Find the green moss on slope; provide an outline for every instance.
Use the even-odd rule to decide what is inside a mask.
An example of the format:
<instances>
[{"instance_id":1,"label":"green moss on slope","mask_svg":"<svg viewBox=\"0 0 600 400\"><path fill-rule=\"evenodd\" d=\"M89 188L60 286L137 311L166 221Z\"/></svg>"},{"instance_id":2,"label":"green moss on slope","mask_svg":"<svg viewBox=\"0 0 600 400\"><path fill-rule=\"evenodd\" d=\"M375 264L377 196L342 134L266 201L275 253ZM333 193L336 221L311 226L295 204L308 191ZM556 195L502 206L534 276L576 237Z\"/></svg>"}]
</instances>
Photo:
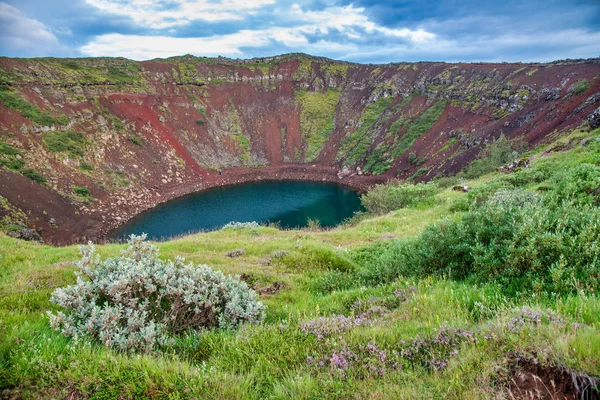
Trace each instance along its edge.
<instances>
[{"instance_id":1,"label":"green moss on slope","mask_svg":"<svg viewBox=\"0 0 600 400\"><path fill-rule=\"evenodd\" d=\"M416 140L431 128L441 115L447 103L447 100L438 100L435 104L428 109L413 123L409 127L407 131L397 142L393 147L393 154L396 158L401 155L411 147Z\"/></svg>"},{"instance_id":2,"label":"green moss on slope","mask_svg":"<svg viewBox=\"0 0 600 400\"><path fill-rule=\"evenodd\" d=\"M302 137L306 144L305 160L309 162L316 160L329 138L334 129L334 118L336 105L338 104L340 94L339 90L330 89L326 92L311 92L304 90L300 90L296 92L296 99L301 108L301 131Z\"/></svg>"},{"instance_id":3,"label":"green moss on slope","mask_svg":"<svg viewBox=\"0 0 600 400\"><path fill-rule=\"evenodd\" d=\"M344 139L338 153L338 158L346 158L345 164L349 166L355 165L359 161L365 158L368 151L371 145L376 123L392 103L394 99L391 97L380 97L377 101L365 107L363 114L359 123L359 127L355 132Z\"/></svg>"},{"instance_id":4,"label":"green moss on slope","mask_svg":"<svg viewBox=\"0 0 600 400\"><path fill-rule=\"evenodd\" d=\"M0 100L6 107L17 110L19 112L26 118L33 122L43 126L62 125L68 124L69 120L66 116L55 117L47 112L42 111L21 97L18 93L6 86L0 86Z\"/></svg>"}]
</instances>

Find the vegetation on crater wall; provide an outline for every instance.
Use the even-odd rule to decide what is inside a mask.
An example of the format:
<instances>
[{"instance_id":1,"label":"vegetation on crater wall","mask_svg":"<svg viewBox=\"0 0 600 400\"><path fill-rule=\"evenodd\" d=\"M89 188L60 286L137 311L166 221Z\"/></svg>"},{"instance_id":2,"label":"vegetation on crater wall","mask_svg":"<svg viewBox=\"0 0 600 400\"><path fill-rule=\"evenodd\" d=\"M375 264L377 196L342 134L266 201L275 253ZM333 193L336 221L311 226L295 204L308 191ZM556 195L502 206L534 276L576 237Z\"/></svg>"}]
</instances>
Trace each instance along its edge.
<instances>
[{"instance_id":1,"label":"vegetation on crater wall","mask_svg":"<svg viewBox=\"0 0 600 400\"><path fill-rule=\"evenodd\" d=\"M21 97L17 92L6 86L0 84L0 100L6 107L17 110L19 112L26 118L35 123L44 126L50 126L65 125L69 123L69 119L65 116L56 117L47 112L39 110L39 109Z\"/></svg>"},{"instance_id":2,"label":"vegetation on crater wall","mask_svg":"<svg viewBox=\"0 0 600 400\"><path fill-rule=\"evenodd\" d=\"M392 146L392 153L394 157L398 157L404 153L412 146L415 141L425 133L432 128L433 124L437 121L443 112L447 104L447 100L437 100L433 105L426 110L413 122L404 124L409 126L405 134L399 137L397 135Z\"/></svg>"},{"instance_id":3,"label":"vegetation on crater wall","mask_svg":"<svg viewBox=\"0 0 600 400\"><path fill-rule=\"evenodd\" d=\"M307 162L312 162L316 160L329 138L334 129L334 119L336 107L339 101L340 91L335 89L330 89L324 92L314 91L309 91L302 89L295 92L296 100L300 107L301 129L301 133L306 145L305 158Z\"/></svg>"},{"instance_id":4,"label":"vegetation on crater wall","mask_svg":"<svg viewBox=\"0 0 600 400\"><path fill-rule=\"evenodd\" d=\"M351 166L355 165L360 161L365 159L368 151L372 144L372 140L377 128L377 122L384 119L384 113L394 101L394 98L390 96L382 96L375 101L364 108L358 127L354 133L344 138L337 156L338 159L345 159L345 165Z\"/></svg>"},{"instance_id":5,"label":"vegetation on crater wall","mask_svg":"<svg viewBox=\"0 0 600 400\"><path fill-rule=\"evenodd\" d=\"M44 134L44 141L51 152L66 152L71 156L84 156L86 145L87 144L83 134L69 130L65 131L49 131Z\"/></svg>"},{"instance_id":6,"label":"vegetation on crater wall","mask_svg":"<svg viewBox=\"0 0 600 400\"><path fill-rule=\"evenodd\" d=\"M0 165L12 170L18 170L23 167L25 163L23 160L23 151L14 147L9 144L4 142L0 142Z\"/></svg>"}]
</instances>

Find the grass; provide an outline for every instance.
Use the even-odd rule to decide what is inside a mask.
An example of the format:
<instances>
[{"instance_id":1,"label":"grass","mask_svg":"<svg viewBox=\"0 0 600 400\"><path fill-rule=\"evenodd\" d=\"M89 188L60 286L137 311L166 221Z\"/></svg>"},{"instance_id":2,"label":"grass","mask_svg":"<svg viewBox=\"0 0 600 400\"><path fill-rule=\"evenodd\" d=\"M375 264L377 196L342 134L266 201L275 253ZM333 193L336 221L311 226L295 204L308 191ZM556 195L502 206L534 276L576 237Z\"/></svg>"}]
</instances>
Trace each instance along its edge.
<instances>
[{"instance_id":1,"label":"grass","mask_svg":"<svg viewBox=\"0 0 600 400\"><path fill-rule=\"evenodd\" d=\"M282 230L272 227L229 229L192 235L157 244L162 258L184 257L191 262L207 264L228 274L249 274L258 289L282 281L286 287L277 294L260 296L268 308L265 323L235 331L210 331L182 336L175 344L155 354L130 355L109 350L99 345L68 339L51 329L43 312L57 309L48 299L54 289L75 282L75 267L70 263L79 258L77 246L55 247L17 240L0 233L0 388L8 397L45 399L75 397L108 398L230 398L249 399L320 398L416 398L483 399L508 395L514 355L535 359L543 366L556 364L593 376L600 376L600 299L596 293L585 292L550 298L530 293L516 297L493 283L476 284L456 281L446 276L402 276L392 281L326 290L345 281L353 267L366 271L374 268L370 260L397 240L416 238L431 224L444 219L460 221L464 215L457 206L471 195L446 189L438 191L430 200L374 217L366 214L332 230ZM599 164L600 143L595 142L546 156L531 154L532 163L538 170L564 171L583 163ZM363 324L322 338L302 331L307 322L342 314L354 319L368 305L384 302L387 311ZM553 173L532 180L529 170L510 175L493 173L463 182L474 190L507 179L531 190L553 184ZM472 332L477 341L462 340L449 349L432 340L442 327ZM330 360L319 366L319 359L349 351L350 366L340 369ZM418 337L430 345L413 357L401 352ZM125 245L109 244L96 246L102 257L117 256ZM427 361L455 350L444 369L435 370ZM368 352L369 344L384 352L386 359L399 361L395 367ZM270 254L283 249L288 254L265 263ZM232 260L226 252L242 248L246 253ZM600 130L586 136L599 137ZM541 314L540 321L529 316ZM567 143L572 137L558 139ZM550 314L561 318L552 321Z\"/></svg>"},{"instance_id":2,"label":"grass","mask_svg":"<svg viewBox=\"0 0 600 400\"><path fill-rule=\"evenodd\" d=\"M590 87L590 83L586 80L578 80L573 86L573 95L579 95L583 93Z\"/></svg>"},{"instance_id":3,"label":"grass","mask_svg":"<svg viewBox=\"0 0 600 400\"><path fill-rule=\"evenodd\" d=\"M86 142L83 134L67 130L69 131L52 131L44 133L44 141L51 152L65 152L74 157L83 156L85 152Z\"/></svg>"},{"instance_id":4,"label":"grass","mask_svg":"<svg viewBox=\"0 0 600 400\"><path fill-rule=\"evenodd\" d=\"M135 145L140 146L144 145L143 144L142 139L137 136L133 135L129 135L128 140Z\"/></svg>"},{"instance_id":5,"label":"grass","mask_svg":"<svg viewBox=\"0 0 600 400\"><path fill-rule=\"evenodd\" d=\"M41 110L22 98L18 93L6 86L0 84L0 100L6 107L17 110L19 112L26 118L35 123L44 126L57 126L69 124L69 119L64 115L56 117L49 113Z\"/></svg>"},{"instance_id":6,"label":"grass","mask_svg":"<svg viewBox=\"0 0 600 400\"><path fill-rule=\"evenodd\" d=\"M447 101L445 100L439 100L420 115L418 119L411 124L404 135L400 137L397 143L393 147L393 154L396 158L401 155L411 147L415 141L430 129L440 116L445 108Z\"/></svg>"},{"instance_id":7,"label":"grass","mask_svg":"<svg viewBox=\"0 0 600 400\"><path fill-rule=\"evenodd\" d=\"M15 170L16 171L22 168L25 164L22 158L23 152L7 143L0 142L0 165L1 165L11 170Z\"/></svg>"},{"instance_id":8,"label":"grass","mask_svg":"<svg viewBox=\"0 0 600 400\"><path fill-rule=\"evenodd\" d=\"M300 113L302 134L307 146L305 158L307 162L312 162L318 157L321 151L326 144L334 128L334 119L335 109L339 101L340 91L336 89L329 89L325 92L310 92L303 89L295 92L296 99L301 109Z\"/></svg>"},{"instance_id":9,"label":"grass","mask_svg":"<svg viewBox=\"0 0 600 400\"><path fill-rule=\"evenodd\" d=\"M25 176L37 183L41 184L42 185L46 184L47 180L46 179L42 174L35 170L31 168L25 168L27 169L22 169L20 172Z\"/></svg>"},{"instance_id":10,"label":"grass","mask_svg":"<svg viewBox=\"0 0 600 400\"><path fill-rule=\"evenodd\" d=\"M344 139L338 153L337 158L346 158L345 165L352 166L358 162L366 158L369 149L372 143L372 137L377 127L377 122L386 119L384 113L392 103L394 99L391 97L380 97L375 102L368 105L364 108L358 127L355 132L345 138Z\"/></svg>"}]
</instances>

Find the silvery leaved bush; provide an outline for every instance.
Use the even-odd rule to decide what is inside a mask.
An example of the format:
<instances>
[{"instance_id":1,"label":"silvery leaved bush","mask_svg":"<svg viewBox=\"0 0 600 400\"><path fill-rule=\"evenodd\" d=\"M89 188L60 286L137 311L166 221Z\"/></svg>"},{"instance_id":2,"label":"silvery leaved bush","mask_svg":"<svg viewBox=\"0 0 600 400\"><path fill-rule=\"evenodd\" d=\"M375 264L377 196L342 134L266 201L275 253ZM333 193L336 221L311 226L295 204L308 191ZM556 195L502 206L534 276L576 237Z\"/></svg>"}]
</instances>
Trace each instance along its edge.
<instances>
[{"instance_id":1,"label":"silvery leaved bush","mask_svg":"<svg viewBox=\"0 0 600 400\"><path fill-rule=\"evenodd\" d=\"M247 228L254 229L261 227L260 226L256 221L248 222L240 222L232 221L223 226L223 229L231 228L232 229L243 229Z\"/></svg>"},{"instance_id":2,"label":"silvery leaved bush","mask_svg":"<svg viewBox=\"0 0 600 400\"><path fill-rule=\"evenodd\" d=\"M55 290L50 301L64 308L64 312L48 313L52 327L63 334L76 339L85 336L112 348L128 351L149 352L157 346L168 344L175 334L208 328L234 329L246 322L259 323L264 317L265 306L259 301L256 293L243 282L202 265L185 264L182 258L166 261L158 259L158 249L146 240L146 235L137 236L131 235L128 248L118 257L102 260L96 255L94 245L81 246L82 260L76 263L80 270L75 284Z\"/></svg>"}]
</instances>

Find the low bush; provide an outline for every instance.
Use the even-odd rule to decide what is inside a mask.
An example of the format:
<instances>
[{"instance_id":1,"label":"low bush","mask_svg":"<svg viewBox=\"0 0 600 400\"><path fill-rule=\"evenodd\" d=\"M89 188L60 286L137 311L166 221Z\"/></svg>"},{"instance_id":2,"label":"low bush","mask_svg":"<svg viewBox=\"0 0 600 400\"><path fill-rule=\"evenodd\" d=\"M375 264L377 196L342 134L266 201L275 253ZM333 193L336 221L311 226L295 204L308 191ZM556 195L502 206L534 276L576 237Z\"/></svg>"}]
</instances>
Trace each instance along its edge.
<instances>
[{"instance_id":1,"label":"low bush","mask_svg":"<svg viewBox=\"0 0 600 400\"><path fill-rule=\"evenodd\" d=\"M478 158L473 161L462 171L460 175L468 179L473 179L494 171L499 167L514 160L527 149L525 143L508 140L502 133L499 138L485 146Z\"/></svg>"},{"instance_id":2,"label":"low bush","mask_svg":"<svg viewBox=\"0 0 600 400\"><path fill-rule=\"evenodd\" d=\"M418 239L393 242L384 249L379 246L363 249L353 255L353 259L365 259L365 253L370 253L370 268L356 272L362 282L373 285L392 281L401 276L416 276L437 275L478 284L495 283L507 294L514 295L533 292L546 294L551 296L571 294L579 291L596 292L600 289L600 244L597 239L600 235L600 208L574 202L556 202L554 197L546 197L521 190L501 190L480 204L474 203L461 221L442 221L427 227Z\"/></svg>"},{"instance_id":3,"label":"low bush","mask_svg":"<svg viewBox=\"0 0 600 400\"><path fill-rule=\"evenodd\" d=\"M92 165L89 163L85 162L81 162L79 168L84 171L93 171L94 169L93 165Z\"/></svg>"},{"instance_id":4,"label":"low bush","mask_svg":"<svg viewBox=\"0 0 600 400\"><path fill-rule=\"evenodd\" d=\"M30 168L27 168L27 169L20 170L22 174L32 180L42 185L43 185L47 182L45 177L43 175L36 171Z\"/></svg>"},{"instance_id":5,"label":"low bush","mask_svg":"<svg viewBox=\"0 0 600 400\"><path fill-rule=\"evenodd\" d=\"M377 185L368 192L361 196L361 203L369 212L376 215L385 213L410 206L415 205L433 197L438 191L436 183L428 183L410 184L392 183Z\"/></svg>"},{"instance_id":6,"label":"low bush","mask_svg":"<svg viewBox=\"0 0 600 400\"><path fill-rule=\"evenodd\" d=\"M599 205L600 201L600 166L588 163L582 163L574 168L555 175L553 178L552 190L554 195L561 200L569 200L574 201L580 204L590 204Z\"/></svg>"},{"instance_id":7,"label":"low bush","mask_svg":"<svg viewBox=\"0 0 600 400\"><path fill-rule=\"evenodd\" d=\"M583 93L590 87L590 83L586 80L578 80L572 87L573 95L579 95Z\"/></svg>"},{"instance_id":8,"label":"low bush","mask_svg":"<svg viewBox=\"0 0 600 400\"><path fill-rule=\"evenodd\" d=\"M142 141L139 137L132 135L131 134L128 138L131 143L138 146L142 146L143 142Z\"/></svg>"},{"instance_id":9,"label":"low bush","mask_svg":"<svg viewBox=\"0 0 600 400\"><path fill-rule=\"evenodd\" d=\"M45 126L52 126L65 125L69 123L69 119L64 115L56 117L47 112L42 111L21 97L16 91L5 85L0 85L0 101L2 101L6 107L17 110L19 112L27 119L37 124Z\"/></svg>"},{"instance_id":10,"label":"low bush","mask_svg":"<svg viewBox=\"0 0 600 400\"><path fill-rule=\"evenodd\" d=\"M113 348L122 350L147 352L172 341L174 335L209 328L235 329L245 322L258 323L264 318L264 307L253 290L249 289L246 283L226 276L203 265L184 264L184 260L178 257L173 261L164 261L158 258L158 248L145 241L146 235L138 236L132 235L128 242L130 246L118 257L102 260L97 256L93 244L82 248L82 260L76 264L80 269L76 284L55 290L50 300L67 311L55 313L48 312L52 327L67 336L76 338L87 337Z\"/></svg>"},{"instance_id":11,"label":"low bush","mask_svg":"<svg viewBox=\"0 0 600 400\"><path fill-rule=\"evenodd\" d=\"M44 141L48 147L49 150L53 152L67 152L71 157L83 156L85 152L86 141L81 133L70 131L51 131L44 134Z\"/></svg>"},{"instance_id":12,"label":"low bush","mask_svg":"<svg viewBox=\"0 0 600 400\"><path fill-rule=\"evenodd\" d=\"M72 187L74 193L84 197L87 197L91 195L89 188L88 188L84 186L78 186L74 185L73 188Z\"/></svg>"}]
</instances>

